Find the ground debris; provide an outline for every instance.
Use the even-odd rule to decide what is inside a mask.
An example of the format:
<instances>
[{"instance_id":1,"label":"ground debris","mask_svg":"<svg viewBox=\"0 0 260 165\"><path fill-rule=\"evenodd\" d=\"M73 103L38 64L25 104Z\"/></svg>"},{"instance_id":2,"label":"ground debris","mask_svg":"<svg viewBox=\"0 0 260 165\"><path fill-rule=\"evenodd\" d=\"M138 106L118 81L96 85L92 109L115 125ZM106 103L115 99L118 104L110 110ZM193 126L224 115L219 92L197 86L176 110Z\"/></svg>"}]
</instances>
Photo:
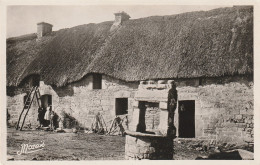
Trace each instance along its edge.
<instances>
[{"instance_id":1,"label":"ground debris","mask_svg":"<svg viewBox=\"0 0 260 165\"><path fill-rule=\"evenodd\" d=\"M14 160L14 157L10 155L7 155L7 159L8 161L13 160Z\"/></svg>"},{"instance_id":2,"label":"ground debris","mask_svg":"<svg viewBox=\"0 0 260 165\"><path fill-rule=\"evenodd\" d=\"M233 150L222 152L215 153L211 154L208 156L200 156L195 159L198 160L254 160L254 153L252 152L240 149L236 149L234 150Z\"/></svg>"}]
</instances>

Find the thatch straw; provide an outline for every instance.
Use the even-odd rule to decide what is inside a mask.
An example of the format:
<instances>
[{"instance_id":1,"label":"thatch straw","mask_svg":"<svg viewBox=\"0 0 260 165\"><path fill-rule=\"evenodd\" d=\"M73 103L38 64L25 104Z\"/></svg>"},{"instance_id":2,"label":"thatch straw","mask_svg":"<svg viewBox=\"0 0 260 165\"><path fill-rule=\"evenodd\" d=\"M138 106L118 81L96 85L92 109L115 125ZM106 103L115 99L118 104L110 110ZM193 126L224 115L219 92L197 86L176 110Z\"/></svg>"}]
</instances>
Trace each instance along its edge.
<instances>
[{"instance_id":1,"label":"thatch straw","mask_svg":"<svg viewBox=\"0 0 260 165\"><path fill-rule=\"evenodd\" d=\"M217 77L215 76L253 74L253 11L252 7L234 7L217 9L205 12L193 12L169 16L158 16L126 21L117 31L111 34L109 30L113 22L106 22L98 24L89 24L58 31L53 39L51 39L46 47L42 48L33 62L27 63L21 60L19 65L17 60L14 66L8 64L8 70L12 69L18 71L22 70L18 65L24 66L24 72L16 73L16 77L8 72L8 85L17 85L22 79L31 74L37 73L41 75L42 80L49 84L53 84L60 86L79 80L88 73L100 73L112 76L127 81L136 81L146 79L173 78ZM10 44L7 49L14 49L17 44ZM21 54L12 52L16 58ZM34 47L30 47L27 51L33 51ZM21 48L19 47L15 50L19 52Z\"/></svg>"}]
</instances>

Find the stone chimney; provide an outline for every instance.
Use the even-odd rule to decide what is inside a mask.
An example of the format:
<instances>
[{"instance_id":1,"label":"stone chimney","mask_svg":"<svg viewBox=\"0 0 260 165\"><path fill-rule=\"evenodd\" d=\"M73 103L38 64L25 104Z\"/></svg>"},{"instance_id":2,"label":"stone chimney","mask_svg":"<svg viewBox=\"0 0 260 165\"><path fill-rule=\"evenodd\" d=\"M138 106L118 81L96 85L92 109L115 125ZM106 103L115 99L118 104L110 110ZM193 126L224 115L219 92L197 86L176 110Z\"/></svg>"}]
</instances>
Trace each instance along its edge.
<instances>
[{"instance_id":1,"label":"stone chimney","mask_svg":"<svg viewBox=\"0 0 260 165\"><path fill-rule=\"evenodd\" d=\"M124 11L115 13L114 12L115 18L114 24L119 24L117 25L122 24L122 22L129 20L130 16L125 12Z\"/></svg>"},{"instance_id":2,"label":"stone chimney","mask_svg":"<svg viewBox=\"0 0 260 165\"><path fill-rule=\"evenodd\" d=\"M120 25L125 21L129 20L130 16L125 12L124 11L120 12L114 13L115 17L115 20L111 28L111 30L115 29L116 27Z\"/></svg>"},{"instance_id":3,"label":"stone chimney","mask_svg":"<svg viewBox=\"0 0 260 165\"><path fill-rule=\"evenodd\" d=\"M48 23L42 22L41 22L37 24L37 38L39 39L48 34L52 32L52 27L54 26Z\"/></svg>"}]
</instances>

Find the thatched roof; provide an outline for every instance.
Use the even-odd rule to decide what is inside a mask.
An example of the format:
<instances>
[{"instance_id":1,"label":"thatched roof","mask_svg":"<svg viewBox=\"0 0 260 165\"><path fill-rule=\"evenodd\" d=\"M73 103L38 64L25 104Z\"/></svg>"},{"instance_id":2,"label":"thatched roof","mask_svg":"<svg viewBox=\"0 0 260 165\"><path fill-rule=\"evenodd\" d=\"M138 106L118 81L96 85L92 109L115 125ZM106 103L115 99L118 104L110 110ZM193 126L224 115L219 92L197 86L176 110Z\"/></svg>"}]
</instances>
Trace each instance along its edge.
<instances>
[{"instance_id":1,"label":"thatched roof","mask_svg":"<svg viewBox=\"0 0 260 165\"><path fill-rule=\"evenodd\" d=\"M89 24L61 30L54 32L43 40L37 42L35 38L26 36L24 40L15 38L7 40L7 86L16 86L27 76L33 74L39 74L45 83L60 86L79 80L88 73L101 73L127 81L135 81L147 79L174 78L215 77L217 76L253 74L253 7L233 7L231 8L223 8L207 11L193 12L169 16L157 16L126 21L116 30L110 31L113 22L107 22L96 24Z\"/></svg>"}]
</instances>

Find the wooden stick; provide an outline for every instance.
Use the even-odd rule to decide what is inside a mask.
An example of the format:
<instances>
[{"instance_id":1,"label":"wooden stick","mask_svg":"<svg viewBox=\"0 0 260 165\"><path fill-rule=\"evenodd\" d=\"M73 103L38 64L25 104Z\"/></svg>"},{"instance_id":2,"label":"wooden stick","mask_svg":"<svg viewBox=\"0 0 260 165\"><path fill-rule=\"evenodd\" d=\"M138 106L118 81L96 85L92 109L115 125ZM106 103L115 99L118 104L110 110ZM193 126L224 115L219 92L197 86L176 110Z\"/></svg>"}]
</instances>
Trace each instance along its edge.
<instances>
[{"instance_id":1,"label":"wooden stick","mask_svg":"<svg viewBox=\"0 0 260 165\"><path fill-rule=\"evenodd\" d=\"M104 119L102 115L101 116L101 117L105 126L106 131L107 133L107 127Z\"/></svg>"},{"instance_id":2,"label":"wooden stick","mask_svg":"<svg viewBox=\"0 0 260 165\"><path fill-rule=\"evenodd\" d=\"M111 131L115 121L115 117L111 124L109 132L106 134L109 135Z\"/></svg>"}]
</instances>

